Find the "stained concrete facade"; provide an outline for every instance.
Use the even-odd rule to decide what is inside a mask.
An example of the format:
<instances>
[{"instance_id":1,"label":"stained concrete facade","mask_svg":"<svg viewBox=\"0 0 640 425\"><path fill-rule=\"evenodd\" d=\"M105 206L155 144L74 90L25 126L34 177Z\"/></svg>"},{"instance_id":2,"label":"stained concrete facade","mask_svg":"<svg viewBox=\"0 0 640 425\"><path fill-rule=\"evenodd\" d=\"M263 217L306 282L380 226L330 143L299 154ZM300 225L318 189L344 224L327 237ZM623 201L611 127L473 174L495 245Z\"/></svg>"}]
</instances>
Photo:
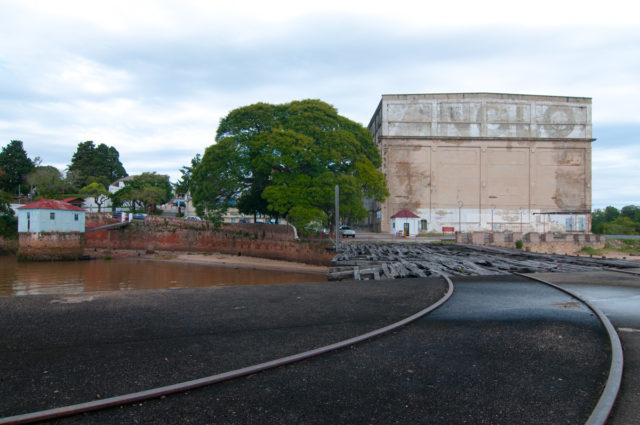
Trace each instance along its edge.
<instances>
[{"instance_id":1,"label":"stained concrete facade","mask_svg":"<svg viewBox=\"0 0 640 425\"><path fill-rule=\"evenodd\" d=\"M590 228L591 192L591 157L592 127L590 98L484 93L384 95L368 126L382 155L383 169L391 196L372 213L372 223L377 231L392 232L390 216L404 209L414 212L427 223L420 228L432 232L441 232L443 227L453 227L464 232L486 230L523 232L584 231Z\"/></svg>"}]
</instances>

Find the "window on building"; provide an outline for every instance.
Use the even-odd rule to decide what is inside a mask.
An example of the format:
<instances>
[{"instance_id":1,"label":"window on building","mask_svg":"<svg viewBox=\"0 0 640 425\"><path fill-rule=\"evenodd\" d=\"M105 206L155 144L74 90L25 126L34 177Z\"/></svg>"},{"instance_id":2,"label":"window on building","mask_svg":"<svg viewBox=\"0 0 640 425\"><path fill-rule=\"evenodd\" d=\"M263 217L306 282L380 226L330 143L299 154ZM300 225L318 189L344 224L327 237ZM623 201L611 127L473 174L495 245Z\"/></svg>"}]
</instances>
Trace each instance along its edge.
<instances>
[{"instance_id":1,"label":"window on building","mask_svg":"<svg viewBox=\"0 0 640 425\"><path fill-rule=\"evenodd\" d=\"M56 213L52 212L50 214L50 220L55 220L55 214Z\"/></svg>"},{"instance_id":2,"label":"window on building","mask_svg":"<svg viewBox=\"0 0 640 425\"><path fill-rule=\"evenodd\" d=\"M423 219L420 222L420 230L427 230L427 220Z\"/></svg>"},{"instance_id":3,"label":"window on building","mask_svg":"<svg viewBox=\"0 0 640 425\"><path fill-rule=\"evenodd\" d=\"M565 221L566 227L566 231L571 232L575 230L574 227L574 217L567 217Z\"/></svg>"},{"instance_id":4,"label":"window on building","mask_svg":"<svg viewBox=\"0 0 640 425\"><path fill-rule=\"evenodd\" d=\"M74 221L79 221L79 214L75 213L77 214L74 214Z\"/></svg>"}]
</instances>

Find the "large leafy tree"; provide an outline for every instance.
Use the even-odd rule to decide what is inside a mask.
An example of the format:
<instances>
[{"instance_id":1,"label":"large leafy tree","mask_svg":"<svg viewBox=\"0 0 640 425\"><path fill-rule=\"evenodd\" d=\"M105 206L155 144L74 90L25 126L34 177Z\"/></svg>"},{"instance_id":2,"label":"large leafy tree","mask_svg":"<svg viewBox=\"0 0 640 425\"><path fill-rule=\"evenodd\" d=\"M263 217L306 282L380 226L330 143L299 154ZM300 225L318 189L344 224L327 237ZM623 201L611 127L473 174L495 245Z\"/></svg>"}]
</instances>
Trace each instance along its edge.
<instances>
[{"instance_id":1,"label":"large leafy tree","mask_svg":"<svg viewBox=\"0 0 640 425\"><path fill-rule=\"evenodd\" d=\"M88 141L79 143L76 151L72 157L71 163L68 168L71 183L78 189L83 187L93 182L97 182L107 187L113 182L128 175L119 159L119 153L114 147L110 147L104 144L100 144L96 147L93 141Z\"/></svg>"},{"instance_id":2,"label":"large leafy tree","mask_svg":"<svg viewBox=\"0 0 640 425\"><path fill-rule=\"evenodd\" d=\"M15 217L14 213L10 206L13 197L8 193L0 190L0 236L11 239L17 238L17 217Z\"/></svg>"},{"instance_id":3,"label":"large leafy tree","mask_svg":"<svg viewBox=\"0 0 640 425\"><path fill-rule=\"evenodd\" d=\"M180 170L181 174L182 174L180 179L174 186L175 191L177 196L183 196L187 194L190 190L191 180L193 173L195 169L201 161L201 154L197 154L191 161L191 165L184 166Z\"/></svg>"},{"instance_id":4,"label":"large leafy tree","mask_svg":"<svg viewBox=\"0 0 640 425\"><path fill-rule=\"evenodd\" d=\"M124 181L125 187L116 192L112 197L116 204L120 204L129 202L133 211L137 203L141 203L144 209L149 213L153 212L156 205L163 204L171 200L173 192L173 189L168 176L156 174L155 172L147 172Z\"/></svg>"},{"instance_id":5,"label":"large leafy tree","mask_svg":"<svg viewBox=\"0 0 640 425\"><path fill-rule=\"evenodd\" d=\"M333 106L318 100L304 100L278 105L260 103L236 109L222 119L216 135L216 144L207 148L201 162L192 173L192 196L200 214L206 210L210 213L219 214L233 204L244 214L260 213L286 217L300 225L315 221L327 223L333 221L334 187L340 185L341 216L359 220L367 215L362 199L371 198L382 202L388 195L384 177L379 169L381 161L379 152L367 130L359 124L339 115Z\"/></svg>"},{"instance_id":6,"label":"large leafy tree","mask_svg":"<svg viewBox=\"0 0 640 425\"><path fill-rule=\"evenodd\" d=\"M37 166L32 172L27 175L26 181L30 185L32 193L38 196L48 198L54 198L64 193L67 189L67 185L60 171L56 168L52 166Z\"/></svg>"},{"instance_id":7,"label":"large leafy tree","mask_svg":"<svg viewBox=\"0 0 640 425\"><path fill-rule=\"evenodd\" d=\"M16 140L12 140L7 146L3 147L0 153L0 188L5 191L11 194L24 193L28 193L28 188L26 182L26 177L34 168L34 164L32 160L28 158L26 151L24 149L22 141Z\"/></svg>"}]
</instances>

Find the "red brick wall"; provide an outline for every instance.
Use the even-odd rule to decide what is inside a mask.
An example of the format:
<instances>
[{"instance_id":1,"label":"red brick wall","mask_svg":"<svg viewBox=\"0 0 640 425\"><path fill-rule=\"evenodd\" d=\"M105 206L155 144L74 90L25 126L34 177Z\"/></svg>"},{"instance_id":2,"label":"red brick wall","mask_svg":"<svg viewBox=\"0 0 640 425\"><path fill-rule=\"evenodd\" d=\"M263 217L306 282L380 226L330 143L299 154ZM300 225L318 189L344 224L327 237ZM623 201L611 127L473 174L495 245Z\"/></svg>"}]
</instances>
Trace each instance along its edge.
<instances>
[{"instance_id":1,"label":"red brick wall","mask_svg":"<svg viewBox=\"0 0 640 425\"><path fill-rule=\"evenodd\" d=\"M150 217L143 221L135 221L125 228L108 231L96 231L85 235L85 248L98 248L116 250L172 251L193 252L217 252L236 255L238 254L257 257L324 265L329 265L334 254L326 251L327 242L317 241L295 241L291 226L264 224L227 224L217 231L210 222L187 221L183 219L156 217ZM98 227L90 223L87 227Z\"/></svg>"}]
</instances>

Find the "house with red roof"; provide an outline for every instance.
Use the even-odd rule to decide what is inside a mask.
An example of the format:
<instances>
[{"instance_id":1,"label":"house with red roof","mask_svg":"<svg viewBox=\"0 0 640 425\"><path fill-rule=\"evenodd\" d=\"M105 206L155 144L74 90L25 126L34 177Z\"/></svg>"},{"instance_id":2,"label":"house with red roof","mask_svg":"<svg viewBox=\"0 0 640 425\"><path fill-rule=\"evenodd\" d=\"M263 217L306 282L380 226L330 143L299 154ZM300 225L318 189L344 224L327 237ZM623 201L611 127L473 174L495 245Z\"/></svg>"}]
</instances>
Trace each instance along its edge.
<instances>
[{"instance_id":1,"label":"house with red roof","mask_svg":"<svg viewBox=\"0 0 640 425\"><path fill-rule=\"evenodd\" d=\"M412 212L403 208L391 217L391 234L397 234L401 233L405 236L414 236L419 233L420 217Z\"/></svg>"},{"instance_id":2,"label":"house with red roof","mask_svg":"<svg viewBox=\"0 0 640 425\"><path fill-rule=\"evenodd\" d=\"M25 233L56 232L77 232L84 233L85 227L85 210L79 207L63 201L48 199L41 199L41 200L28 204L18 208L18 233Z\"/></svg>"}]
</instances>

